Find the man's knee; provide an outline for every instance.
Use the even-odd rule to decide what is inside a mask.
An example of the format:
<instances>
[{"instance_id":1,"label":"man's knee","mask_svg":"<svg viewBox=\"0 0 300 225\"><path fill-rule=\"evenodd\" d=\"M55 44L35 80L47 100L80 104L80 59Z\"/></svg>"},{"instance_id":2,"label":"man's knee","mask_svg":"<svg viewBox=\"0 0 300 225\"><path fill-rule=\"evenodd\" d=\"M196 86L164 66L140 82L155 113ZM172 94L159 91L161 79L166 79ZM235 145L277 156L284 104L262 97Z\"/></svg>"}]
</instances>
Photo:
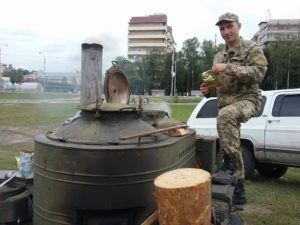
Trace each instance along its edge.
<instances>
[{"instance_id":1,"label":"man's knee","mask_svg":"<svg viewBox=\"0 0 300 225\"><path fill-rule=\"evenodd\" d=\"M232 121L236 121L235 117L234 116L234 112L230 107L226 107L226 108L221 109L218 114L217 119L217 124L225 124L232 123Z\"/></svg>"}]
</instances>

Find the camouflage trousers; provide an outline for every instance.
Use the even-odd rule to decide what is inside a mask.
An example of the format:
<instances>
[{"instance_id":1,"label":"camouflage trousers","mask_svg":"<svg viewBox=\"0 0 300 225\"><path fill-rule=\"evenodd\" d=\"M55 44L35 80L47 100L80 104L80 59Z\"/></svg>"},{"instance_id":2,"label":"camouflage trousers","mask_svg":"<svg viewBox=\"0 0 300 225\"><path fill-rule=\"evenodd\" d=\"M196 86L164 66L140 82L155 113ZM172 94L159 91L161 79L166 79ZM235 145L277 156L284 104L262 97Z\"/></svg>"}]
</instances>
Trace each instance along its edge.
<instances>
[{"instance_id":1,"label":"camouflage trousers","mask_svg":"<svg viewBox=\"0 0 300 225\"><path fill-rule=\"evenodd\" d=\"M244 179L245 175L241 148L240 143L240 127L242 122L245 122L255 115L255 114L260 107L260 105L258 106L252 102L247 100L242 100L224 107L220 109L217 118L217 128L219 136L220 148L223 154L234 156L235 160L235 176L239 179Z\"/></svg>"}]
</instances>

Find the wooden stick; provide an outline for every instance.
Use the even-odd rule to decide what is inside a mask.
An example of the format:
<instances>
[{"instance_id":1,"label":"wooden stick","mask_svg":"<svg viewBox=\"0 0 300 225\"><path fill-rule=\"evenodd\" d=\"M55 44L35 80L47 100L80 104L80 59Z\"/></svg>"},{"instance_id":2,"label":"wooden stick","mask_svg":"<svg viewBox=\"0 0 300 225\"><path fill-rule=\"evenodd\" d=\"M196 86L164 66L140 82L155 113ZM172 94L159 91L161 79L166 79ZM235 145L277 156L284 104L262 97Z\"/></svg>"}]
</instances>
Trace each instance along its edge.
<instances>
[{"instance_id":1,"label":"wooden stick","mask_svg":"<svg viewBox=\"0 0 300 225\"><path fill-rule=\"evenodd\" d=\"M156 211L148 217L141 225L151 225L155 222L156 222L158 218L157 211Z\"/></svg>"},{"instance_id":2,"label":"wooden stick","mask_svg":"<svg viewBox=\"0 0 300 225\"><path fill-rule=\"evenodd\" d=\"M6 180L2 183L1 182L0 187L2 187L9 182L15 177L16 177L16 173L14 173L10 178Z\"/></svg>"},{"instance_id":3,"label":"wooden stick","mask_svg":"<svg viewBox=\"0 0 300 225\"><path fill-rule=\"evenodd\" d=\"M160 129L153 131L144 132L136 134L128 135L120 137L118 138L121 140L126 140L134 138L141 137L149 136L153 134L161 133L167 131L173 130L175 129L186 128L189 126L185 125L178 125L176 126L165 128Z\"/></svg>"}]
</instances>

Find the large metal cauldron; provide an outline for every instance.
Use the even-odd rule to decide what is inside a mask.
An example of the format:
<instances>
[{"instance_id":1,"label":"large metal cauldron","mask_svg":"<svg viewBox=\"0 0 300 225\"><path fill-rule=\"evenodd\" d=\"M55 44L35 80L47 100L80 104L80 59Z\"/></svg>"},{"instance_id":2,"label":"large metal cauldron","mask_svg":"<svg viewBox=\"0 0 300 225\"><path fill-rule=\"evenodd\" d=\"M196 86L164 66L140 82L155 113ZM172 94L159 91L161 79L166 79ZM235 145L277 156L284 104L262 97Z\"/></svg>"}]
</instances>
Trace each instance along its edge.
<instances>
[{"instance_id":1,"label":"large metal cauldron","mask_svg":"<svg viewBox=\"0 0 300 225\"><path fill-rule=\"evenodd\" d=\"M163 132L156 133L160 126L165 127L172 126L180 123L167 118L165 112L156 110L143 111L140 106L136 107L127 104L113 103L109 100L111 96L106 96L108 103L104 103L96 109L92 107L81 111L80 115L54 130L45 134L41 134L35 138L35 152L34 165L35 169L33 193L33 207L34 211L33 220L34 225L80 224L123 225L140 224L157 207L153 195L154 188L153 181L159 175L167 171L181 167L193 167L195 163L195 134L192 129L186 136L172 137ZM120 137L139 133L155 133L141 138L135 138L120 140ZM113 70L112 74L117 74L121 71ZM118 92L112 91L111 95Z\"/></svg>"}]
</instances>

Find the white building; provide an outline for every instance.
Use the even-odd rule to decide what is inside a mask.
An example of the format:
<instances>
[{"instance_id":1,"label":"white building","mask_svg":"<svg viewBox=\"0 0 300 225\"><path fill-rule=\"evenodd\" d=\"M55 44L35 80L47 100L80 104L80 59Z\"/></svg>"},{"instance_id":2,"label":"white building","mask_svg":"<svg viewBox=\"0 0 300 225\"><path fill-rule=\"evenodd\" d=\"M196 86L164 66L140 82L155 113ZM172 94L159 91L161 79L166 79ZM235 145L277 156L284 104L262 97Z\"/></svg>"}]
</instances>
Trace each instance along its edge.
<instances>
[{"instance_id":1,"label":"white building","mask_svg":"<svg viewBox=\"0 0 300 225\"><path fill-rule=\"evenodd\" d=\"M0 77L0 91L5 91L5 89L8 83L10 83L10 78L8 77Z\"/></svg>"},{"instance_id":2,"label":"white building","mask_svg":"<svg viewBox=\"0 0 300 225\"><path fill-rule=\"evenodd\" d=\"M132 17L129 22L128 31L128 59L135 60L139 59L143 56L148 54L152 51L168 52L172 52L174 45L174 41L172 33L172 27L168 26L167 15L165 14L155 14L153 15L137 17Z\"/></svg>"},{"instance_id":3,"label":"white building","mask_svg":"<svg viewBox=\"0 0 300 225\"><path fill-rule=\"evenodd\" d=\"M43 86L39 83L28 82L24 83L20 84L20 85L16 91L18 92L29 93L42 93L43 91Z\"/></svg>"},{"instance_id":4,"label":"white building","mask_svg":"<svg viewBox=\"0 0 300 225\"><path fill-rule=\"evenodd\" d=\"M271 19L268 21L264 21L259 23L259 29L255 34L252 39L253 41L257 42L261 46L266 44L269 42L280 40L291 40L300 39L300 19Z\"/></svg>"}]
</instances>

